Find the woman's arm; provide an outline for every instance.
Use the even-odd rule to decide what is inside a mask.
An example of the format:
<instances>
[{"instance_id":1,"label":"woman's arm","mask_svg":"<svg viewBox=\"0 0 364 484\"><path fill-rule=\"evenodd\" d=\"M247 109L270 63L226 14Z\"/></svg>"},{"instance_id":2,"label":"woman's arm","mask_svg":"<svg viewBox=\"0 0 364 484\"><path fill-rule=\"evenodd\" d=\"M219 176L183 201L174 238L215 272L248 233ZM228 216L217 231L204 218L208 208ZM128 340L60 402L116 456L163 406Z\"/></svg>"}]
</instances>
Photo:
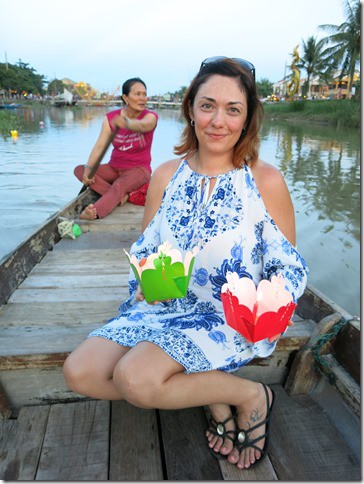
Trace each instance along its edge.
<instances>
[{"instance_id":1,"label":"woman's arm","mask_svg":"<svg viewBox=\"0 0 364 484\"><path fill-rule=\"evenodd\" d=\"M294 247L296 244L296 235L294 209L290 195L285 181L281 173L273 166L259 159L253 166L251 170L258 188L263 200L265 207L277 226Z\"/></svg>"},{"instance_id":2,"label":"woman's arm","mask_svg":"<svg viewBox=\"0 0 364 484\"><path fill-rule=\"evenodd\" d=\"M155 127L157 123L157 118L154 114L150 113L146 115L141 119L129 119L122 111L121 115L117 116L114 121L119 128L125 128L131 131L136 132L147 132L152 131Z\"/></svg>"},{"instance_id":3,"label":"woman's arm","mask_svg":"<svg viewBox=\"0 0 364 484\"><path fill-rule=\"evenodd\" d=\"M151 178L147 193L144 213L142 225L142 230L143 232L158 210L160 206L163 196L165 190L174 173L175 173L180 163L180 159L176 159L165 162L156 168Z\"/></svg>"},{"instance_id":4,"label":"woman's arm","mask_svg":"<svg viewBox=\"0 0 364 484\"><path fill-rule=\"evenodd\" d=\"M285 181L281 173L273 166L261 160L258 160L252 170L255 181L263 200L265 206L269 214L277 226L291 244L295 246L296 242L295 221L294 210L291 198ZM289 255L285 261L286 275L290 278L285 280L289 285L291 292L298 296L303 292L307 282L308 269L303 259L293 258L290 266ZM268 342L274 342L280 338L284 333L268 338ZM293 326L293 322L289 321L287 326Z\"/></svg>"},{"instance_id":5,"label":"woman's arm","mask_svg":"<svg viewBox=\"0 0 364 484\"><path fill-rule=\"evenodd\" d=\"M86 165L85 165L83 177L83 183L88 185L93 183L93 178L90 179L88 176L95 165L99 163L100 158L103 152L107 148L111 138L111 131L108 120L105 115L99 136L90 154Z\"/></svg>"}]
</instances>

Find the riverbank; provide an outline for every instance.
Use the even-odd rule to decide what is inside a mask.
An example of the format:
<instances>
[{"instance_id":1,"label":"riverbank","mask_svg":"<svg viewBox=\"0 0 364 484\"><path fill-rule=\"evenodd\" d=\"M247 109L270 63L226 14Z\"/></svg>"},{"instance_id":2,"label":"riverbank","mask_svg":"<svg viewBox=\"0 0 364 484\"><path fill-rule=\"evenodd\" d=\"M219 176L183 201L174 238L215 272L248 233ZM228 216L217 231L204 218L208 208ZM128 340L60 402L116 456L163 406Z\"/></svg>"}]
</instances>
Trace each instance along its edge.
<instances>
[{"instance_id":1,"label":"riverbank","mask_svg":"<svg viewBox=\"0 0 364 484\"><path fill-rule=\"evenodd\" d=\"M264 104L265 117L272 119L276 119L294 122L305 122L325 124L338 127L344 126L352 128L359 128L361 116L360 109L360 99L350 100L343 99L341 100L325 100L295 101L291 102L287 101L268 104Z\"/></svg>"}]
</instances>

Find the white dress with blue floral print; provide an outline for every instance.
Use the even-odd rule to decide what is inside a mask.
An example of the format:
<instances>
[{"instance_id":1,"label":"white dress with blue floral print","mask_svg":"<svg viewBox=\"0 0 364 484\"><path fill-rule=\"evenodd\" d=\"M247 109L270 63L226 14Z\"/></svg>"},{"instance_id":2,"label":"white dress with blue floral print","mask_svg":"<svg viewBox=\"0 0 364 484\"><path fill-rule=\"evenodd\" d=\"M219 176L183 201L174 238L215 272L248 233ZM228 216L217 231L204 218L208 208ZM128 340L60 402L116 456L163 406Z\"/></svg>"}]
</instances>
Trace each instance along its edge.
<instances>
[{"instance_id":1,"label":"white dress with blue floral print","mask_svg":"<svg viewBox=\"0 0 364 484\"><path fill-rule=\"evenodd\" d=\"M135 300L137 282L131 272L129 281L130 297L119 308L120 314L89 335L103 337L125 346L132 347L141 341L153 342L184 367L187 373L215 370L234 371L248 363L254 356L265 357L272 353L276 344L263 340L252 344L226 324L220 296L221 288L226 281L227 270L252 278L256 286L262 278L269 280L272 275L281 273L285 279L286 287L296 301L305 289L308 271L305 261L277 227L265 208L249 167L245 166L215 177L217 182L207 200L210 177L206 177L191 170L186 161L182 162L166 188L160 208L144 232L132 246L131 251L139 260L156 251L160 244L167 241L184 252L198 245L201 249L196 256L188 291L186 297L153 305Z\"/></svg>"}]
</instances>

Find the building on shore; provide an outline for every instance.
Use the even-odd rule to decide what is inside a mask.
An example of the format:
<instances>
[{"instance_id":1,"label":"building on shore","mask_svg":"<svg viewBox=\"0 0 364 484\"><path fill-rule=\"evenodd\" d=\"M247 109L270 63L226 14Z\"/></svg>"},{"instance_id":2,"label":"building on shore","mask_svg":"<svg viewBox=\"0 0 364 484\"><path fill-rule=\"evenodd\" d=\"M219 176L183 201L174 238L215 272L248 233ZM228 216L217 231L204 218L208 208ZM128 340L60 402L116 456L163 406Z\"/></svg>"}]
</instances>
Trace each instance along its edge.
<instances>
[{"instance_id":1,"label":"building on shore","mask_svg":"<svg viewBox=\"0 0 364 484\"><path fill-rule=\"evenodd\" d=\"M348 94L349 75L341 76L341 70L335 70L333 73L332 79L327 85L322 81L319 76L313 76L310 80L310 86L307 97L317 99L344 99L349 97ZM273 94L278 98L286 98L286 88L290 78L286 76L286 79L281 80L273 84ZM308 78L301 78L298 92L296 98L302 98L303 96L304 88ZM360 81L360 72L355 70L354 79L354 84L358 81ZM352 87L352 95L354 95L356 91L355 84Z\"/></svg>"}]
</instances>

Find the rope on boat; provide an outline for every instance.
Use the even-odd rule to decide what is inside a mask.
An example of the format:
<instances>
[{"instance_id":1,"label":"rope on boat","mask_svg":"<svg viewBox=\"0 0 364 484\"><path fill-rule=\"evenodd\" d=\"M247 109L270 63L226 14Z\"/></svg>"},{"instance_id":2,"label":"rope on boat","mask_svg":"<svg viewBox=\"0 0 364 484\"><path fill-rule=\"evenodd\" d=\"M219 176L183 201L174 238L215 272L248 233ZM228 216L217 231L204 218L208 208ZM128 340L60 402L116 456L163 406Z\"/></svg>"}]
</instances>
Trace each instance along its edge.
<instances>
[{"instance_id":1,"label":"rope on boat","mask_svg":"<svg viewBox=\"0 0 364 484\"><path fill-rule=\"evenodd\" d=\"M322 347L337 335L344 326L352 320L350 319L343 319L331 327L331 331L318 336L311 341L310 344L302 348L304 350L310 349L313 355L314 359L314 367L316 371L320 371L320 366L325 367L327 371L325 373L330 383L334 383L336 379L336 375L331 371L329 369L329 365L327 361L322 357L321 352Z\"/></svg>"}]
</instances>

